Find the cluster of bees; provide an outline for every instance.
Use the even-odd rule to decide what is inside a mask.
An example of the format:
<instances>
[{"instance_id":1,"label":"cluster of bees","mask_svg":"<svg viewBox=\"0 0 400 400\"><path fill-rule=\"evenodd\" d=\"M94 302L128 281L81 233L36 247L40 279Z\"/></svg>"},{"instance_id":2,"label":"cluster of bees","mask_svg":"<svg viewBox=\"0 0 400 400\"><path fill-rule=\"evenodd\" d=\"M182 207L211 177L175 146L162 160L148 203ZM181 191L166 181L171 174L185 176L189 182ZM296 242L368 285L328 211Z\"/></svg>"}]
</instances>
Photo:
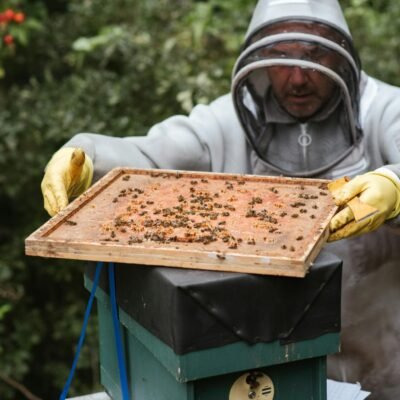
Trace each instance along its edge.
<instances>
[{"instance_id":1,"label":"cluster of bees","mask_svg":"<svg viewBox=\"0 0 400 400\"><path fill-rule=\"evenodd\" d=\"M247 236L235 230L235 234L228 228L236 220L244 218L254 219L257 223L252 225L262 227L263 233L280 234L281 224L280 220L285 217L297 218L301 214L308 213L305 201L314 200L319 196L299 193L299 200L288 205L294 210L291 214L283 210L278 214L274 211L269 211L263 203L263 199L258 196L251 197L244 210L237 210L239 193L250 193L244 186L247 182L243 180L229 181L224 181L219 190L208 190L207 178L189 180L190 185L178 185L179 189L174 192L174 198L168 193L168 207L163 207L163 191L158 191L160 185L149 185L146 189L131 187L122 189L112 202L124 204L112 221L103 225L103 233L106 237L101 240L117 242L123 240L130 244L142 243L149 241L161 243L199 243L205 245L214 242L221 241L229 249L236 249L242 242L252 246L256 244L254 237ZM281 248L295 251L294 246L282 245ZM275 196L279 193L276 188L269 189ZM122 179L128 181L131 177L127 175ZM303 236L299 235L296 240L303 240ZM151 177L160 177L155 172ZM318 206L314 203L313 207L317 210ZM311 219L316 217L311 213ZM175 175L175 179L182 176ZM321 194L326 192L322 190Z\"/></svg>"}]
</instances>

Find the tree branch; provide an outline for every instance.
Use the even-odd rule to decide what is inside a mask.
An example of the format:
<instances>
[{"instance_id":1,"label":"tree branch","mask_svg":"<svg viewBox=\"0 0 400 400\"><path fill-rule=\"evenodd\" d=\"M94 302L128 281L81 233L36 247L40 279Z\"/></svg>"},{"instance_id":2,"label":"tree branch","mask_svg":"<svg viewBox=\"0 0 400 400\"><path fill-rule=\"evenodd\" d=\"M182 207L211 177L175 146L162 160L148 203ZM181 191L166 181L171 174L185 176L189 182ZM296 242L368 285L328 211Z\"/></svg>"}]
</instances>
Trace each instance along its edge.
<instances>
[{"instance_id":1,"label":"tree branch","mask_svg":"<svg viewBox=\"0 0 400 400\"><path fill-rule=\"evenodd\" d=\"M1 373L0 374L0 379L4 381L7 384L20 392L29 400L43 400L33 394L23 385L11 378L6 376Z\"/></svg>"}]
</instances>

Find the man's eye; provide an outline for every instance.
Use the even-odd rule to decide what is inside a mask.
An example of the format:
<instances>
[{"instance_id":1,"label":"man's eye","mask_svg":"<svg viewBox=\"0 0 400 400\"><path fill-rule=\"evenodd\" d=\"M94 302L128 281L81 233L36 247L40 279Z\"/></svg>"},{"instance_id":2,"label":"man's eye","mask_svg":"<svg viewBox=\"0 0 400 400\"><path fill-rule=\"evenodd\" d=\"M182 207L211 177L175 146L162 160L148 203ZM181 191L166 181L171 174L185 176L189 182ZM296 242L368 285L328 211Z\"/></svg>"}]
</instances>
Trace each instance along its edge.
<instances>
[{"instance_id":1,"label":"man's eye","mask_svg":"<svg viewBox=\"0 0 400 400\"><path fill-rule=\"evenodd\" d=\"M325 50L323 49L317 49L310 52L310 57L313 59L321 59L325 57L329 53Z\"/></svg>"}]
</instances>

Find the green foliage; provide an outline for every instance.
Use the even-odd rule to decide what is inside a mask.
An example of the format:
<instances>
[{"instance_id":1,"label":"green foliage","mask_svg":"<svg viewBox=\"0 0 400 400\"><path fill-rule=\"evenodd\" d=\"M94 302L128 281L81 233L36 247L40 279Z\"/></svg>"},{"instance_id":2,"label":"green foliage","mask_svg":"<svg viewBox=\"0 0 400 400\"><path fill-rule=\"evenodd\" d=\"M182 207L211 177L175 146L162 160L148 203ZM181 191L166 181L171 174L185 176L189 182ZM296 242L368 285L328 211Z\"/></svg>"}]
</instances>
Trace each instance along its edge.
<instances>
[{"instance_id":1,"label":"green foliage","mask_svg":"<svg viewBox=\"0 0 400 400\"><path fill-rule=\"evenodd\" d=\"M18 6L35 25L27 30L25 37L16 35L15 52L9 56L0 53L0 65L4 68L5 76L0 83L0 372L23 384L42 399L56 399L68 374L79 332L88 295L82 285L83 263L24 257L24 238L45 222L48 217L42 208L40 183L47 160L74 133L87 131L120 136L145 134L150 126L172 114L186 113L198 102L206 103L229 90L231 70L240 48L254 4L246 0L211 0L205 1L171 0L38 0L14 1L0 2L0 11ZM396 0L342 0L365 69L381 79L400 84L399 67L399 45L400 3ZM92 316L90 329L70 395L78 395L98 389L96 329L96 319ZM0 379L0 396L2 400L23 398L21 394Z\"/></svg>"},{"instance_id":2,"label":"green foliage","mask_svg":"<svg viewBox=\"0 0 400 400\"><path fill-rule=\"evenodd\" d=\"M347 0L344 5L346 6L345 13L353 35L355 44L359 51L364 70L371 75L392 84L400 85L399 61L400 47L400 38L398 34L400 27L400 2L392 0Z\"/></svg>"},{"instance_id":3,"label":"green foliage","mask_svg":"<svg viewBox=\"0 0 400 400\"><path fill-rule=\"evenodd\" d=\"M113 2L93 1L70 1L63 7L42 3L44 10L41 21L44 28L36 31L29 37L29 46L19 48L14 57L5 64L6 77L0 85L0 213L0 372L23 384L43 399L56 398L66 379L81 326L87 295L82 286L82 263L24 257L24 238L48 219L42 208L40 183L45 165L53 152L75 132L89 131L117 135L144 134L152 124L172 114L186 112L195 102L206 102L229 90L229 74L251 10L243 1L222 2L219 8L213 3L150 1L117 0ZM95 317L91 325L70 394L77 395L98 389L98 368ZM21 394L0 379L1 400L18 399Z\"/></svg>"},{"instance_id":4,"label":"green foliage","mask_svg":"<svg viewBox=\"0 0 400 400\"><path fill-rule=\"evenodd\" d=\"M28 46L31 34L43 28L38 18L42 14L44 9L40 4L32 5L26 2L22 2L14 0L10 0L0 2L0 79L6 77L5 64L12 62L20 48Z\"/></svg>"}]
</instances>

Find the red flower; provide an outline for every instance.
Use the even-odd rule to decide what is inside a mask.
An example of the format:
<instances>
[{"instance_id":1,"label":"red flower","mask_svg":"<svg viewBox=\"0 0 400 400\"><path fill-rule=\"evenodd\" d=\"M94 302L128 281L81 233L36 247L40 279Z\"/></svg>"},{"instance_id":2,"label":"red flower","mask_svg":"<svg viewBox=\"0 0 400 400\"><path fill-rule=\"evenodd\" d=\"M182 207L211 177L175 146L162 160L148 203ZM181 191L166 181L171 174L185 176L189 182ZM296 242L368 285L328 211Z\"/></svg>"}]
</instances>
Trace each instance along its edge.
<instances>
[{"instance_id":1,"label":"red flower","mask_svg":"<svg viewBox=\"0 0 400 400\"><path fill-rule=\"evenodd\" d=\"M25 19L25 14L21 12L17 12L17 14L16 12L13 18L14 21L18 23L22 23Z\"/></svg>"},{"instance_id":2,"label":"red flower","mask_svg":"<svg viewBox=\"0 0 400 400\"><path fill-rule=\"evenodd\" d=\"M9 21L13 20L15 14L13 10L12 9L8 9L2 14L4 15L6 20Z\"/></svg>"},{"instance_id":3,"label":"red flower","mask_svg":"<svg viewBox=\"0 0 400 400\"><path fill-rule=\"evenodd\" d=\"M12 45L14 41L14 37L12 35L8 34L3 37L3 42L8 46Z\"/></svg>"}]
</instances>

